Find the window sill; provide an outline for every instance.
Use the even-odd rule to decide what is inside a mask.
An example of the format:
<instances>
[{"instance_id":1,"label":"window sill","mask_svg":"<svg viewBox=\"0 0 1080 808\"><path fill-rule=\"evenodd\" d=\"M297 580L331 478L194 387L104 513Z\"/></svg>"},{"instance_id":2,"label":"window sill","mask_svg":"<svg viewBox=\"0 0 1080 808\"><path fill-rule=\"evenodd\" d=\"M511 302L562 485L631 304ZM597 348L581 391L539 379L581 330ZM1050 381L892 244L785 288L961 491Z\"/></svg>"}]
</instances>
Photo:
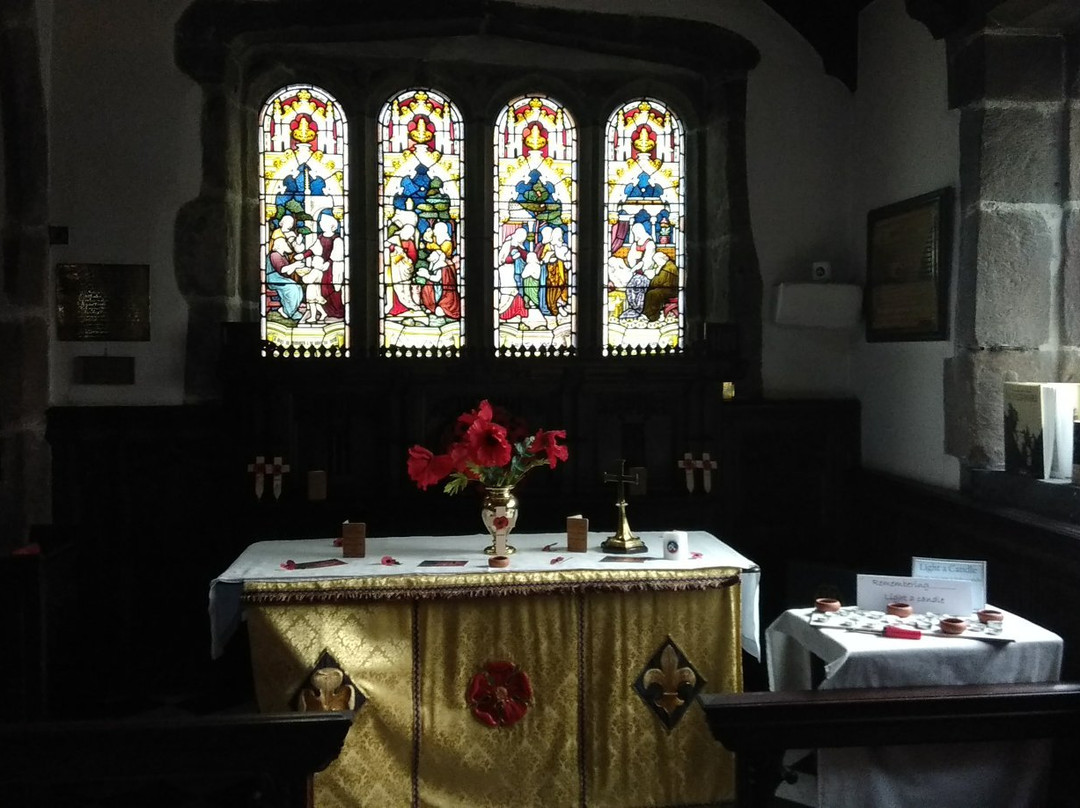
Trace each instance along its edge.
<instances>
[{"instance_id":1,"label":"window sill","mask_svg":"<svg viewBox=\"0 0 1080 808\"><path fill-rule=\"evenodd\" d=\"M1002 510L1017 510L1025 512L1028 521L1054 520L1080 524L1080 487L1067 480L1039 480L999 470L976 469L967 471L961 485L963 492L975 501Z\"/></svg>"}]
</instances>

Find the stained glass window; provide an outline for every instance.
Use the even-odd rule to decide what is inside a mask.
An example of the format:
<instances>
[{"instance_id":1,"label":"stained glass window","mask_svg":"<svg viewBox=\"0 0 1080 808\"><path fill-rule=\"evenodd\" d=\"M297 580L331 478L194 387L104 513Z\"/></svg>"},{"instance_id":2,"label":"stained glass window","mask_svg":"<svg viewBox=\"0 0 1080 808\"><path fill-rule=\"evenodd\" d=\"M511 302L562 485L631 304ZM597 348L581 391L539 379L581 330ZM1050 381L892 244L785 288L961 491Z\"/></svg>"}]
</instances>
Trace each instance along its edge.
<instances>
[{"instance_id":1,"label":"stained glass window","mask_svg":"<svg viewBox=\"0 0 1080 808\"><path fill-rule=\"evenodd\" d=\"M378 121L380 241L380 343L384 353L391 356L458 355L464 343L464 286L465 280L463 214L464 162L464 127L460 111L451 101L432 89L411 89L395 95L381 110Z\"/></svg>"},{"instance_id":2,"label":"stained glass window","mask_svg":"<svg viewBox=\"0 0 1080 808\"><path fill-rule=\"evenodd\" d=\"M545 96L525 96L510 103L501 110L494 127L495 197L494 238L494 340L496 352L502 355L567 355L576 349L576 334L577 134L573 118L559 103Z\"/></svg>"},{"instance_id":3,"label":"stained glass window","mask_svg":"<svg viewBox=\"0 0 1080 808\"><path fill-rule=\"evenodd\" d=\"M260 203L262 280L261 295L261 333L265 344L263 354L298 356L346 356L349 349L349 298L347 130L345 114L332 96L312 85L290 85L271 95L260 113Z\"/></svg>"},{"instance_id":4,"label":"stained glass window","mask_svg":"<svg viewBox=\"0 0 1080 808\"><path fill-rule=\"evenodd\" d=\"M650 97L631 101L616 109L607 122L605 141L605 212L607 221L604 249L606 261L603 325L604 354L662 353L682 350L684 338L685 206L683 126L676 115L661 102Z\"/></svg>"}]
</instances>

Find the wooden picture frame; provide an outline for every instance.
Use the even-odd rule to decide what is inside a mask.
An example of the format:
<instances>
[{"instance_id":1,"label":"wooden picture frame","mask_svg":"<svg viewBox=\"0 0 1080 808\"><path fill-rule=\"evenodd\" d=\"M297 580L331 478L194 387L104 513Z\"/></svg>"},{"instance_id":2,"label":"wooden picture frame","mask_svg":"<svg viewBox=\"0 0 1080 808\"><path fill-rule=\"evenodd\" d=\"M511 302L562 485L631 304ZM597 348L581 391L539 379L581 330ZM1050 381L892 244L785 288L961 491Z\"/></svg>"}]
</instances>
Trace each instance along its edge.
<instances>
[{"instance_id":1,"label":"wooden picture frame","mask_svg":"<svg viewBox=\"0 0 1080 808\"><path fill-rule=\"evenodd\" d=\"M870 211L867 217L867 271L864 307L867 342L947 340L949 336L949 288L953 203L953 189L948 187Z\"/></svg>"}]
</instances>

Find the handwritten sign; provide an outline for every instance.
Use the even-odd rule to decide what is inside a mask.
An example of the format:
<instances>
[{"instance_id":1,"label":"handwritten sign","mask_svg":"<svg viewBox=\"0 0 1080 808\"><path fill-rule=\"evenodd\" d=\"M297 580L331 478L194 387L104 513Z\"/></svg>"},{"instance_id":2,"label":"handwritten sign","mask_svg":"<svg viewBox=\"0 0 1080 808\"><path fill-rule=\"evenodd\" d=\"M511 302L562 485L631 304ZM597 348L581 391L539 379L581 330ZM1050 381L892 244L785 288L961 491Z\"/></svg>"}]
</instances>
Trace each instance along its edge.
<instances>
[{"instance_id":1,"label":"handwritten sign","mask_svg":"<svg viewBox=\"0 0 1080 808\"><path fill-rule=\"evenodd\" d=\"M970 614L975 583L969 581L932 579L896 576L858 574L857 579L857 605L860 609L884 611L888 603L901 602L910 604L916 613L932 612L937 614L966 615Z\"/></svg>"},{"instance_id":2,"label":"handwritten sign","mask_svg":"<svg viewBox=\"0 0 1080 808\"><path fill-rule=\"evenodd\" d=\"M925 579L970 581L975 584L971 611L983 609L987 602L986 591L986 562L977 560L962 560L919 557L912 557L912 576Z\"/></svg>"}]
</instances>

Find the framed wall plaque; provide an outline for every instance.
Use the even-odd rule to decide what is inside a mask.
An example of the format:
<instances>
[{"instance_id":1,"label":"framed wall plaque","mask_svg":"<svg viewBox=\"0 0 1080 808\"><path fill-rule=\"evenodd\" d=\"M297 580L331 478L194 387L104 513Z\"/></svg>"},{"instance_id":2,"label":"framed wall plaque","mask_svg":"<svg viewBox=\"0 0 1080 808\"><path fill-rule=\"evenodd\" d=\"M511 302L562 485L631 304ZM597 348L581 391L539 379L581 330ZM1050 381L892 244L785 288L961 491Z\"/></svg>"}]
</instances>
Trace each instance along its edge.
<instances>
[{"instance_id":1,"label":"framed wall plaque","mask_svg":"<svg viewBox=\"0 0 1080 808\"><path fill-rule=\"evenodd\" d=\"M71 264L56 265L56 323L57 339L63 341L150 341L149 266L144 264Z\"/></svg>"},{"instance_id":2,"label":"framed wall plaque","mask_svg":"<svg viewBox=\"0 0 1080 808\"><path fill-rule=\"evenodd\" d=\"M951 188L944 188L920 196L869 211L867 222L867 272L865 304L866 337L869 342L946 340L949 335L949 266L951 247L953 192Z\"/></svg>"}]
</instances>

